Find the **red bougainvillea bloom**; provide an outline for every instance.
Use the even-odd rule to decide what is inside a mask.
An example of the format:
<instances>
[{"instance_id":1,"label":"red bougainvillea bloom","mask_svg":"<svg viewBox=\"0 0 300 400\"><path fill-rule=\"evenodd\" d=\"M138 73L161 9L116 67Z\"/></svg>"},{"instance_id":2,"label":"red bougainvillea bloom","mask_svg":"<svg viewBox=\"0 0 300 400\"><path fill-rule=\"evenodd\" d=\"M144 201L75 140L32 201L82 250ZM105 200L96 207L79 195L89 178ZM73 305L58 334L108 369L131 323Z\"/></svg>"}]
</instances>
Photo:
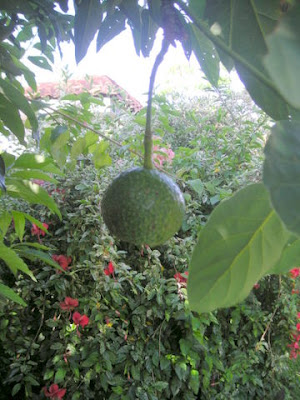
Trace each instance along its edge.
<instances>
[{"instance_id":1,"label":"red bougainvillea bloom","mask_svg":"<svg viewBox=\"0 0 300 400\"><path fill-rule=\"evenodd\" d=\"M69 257L62 255L52 255L52 259L60 265L63 270L68 270L68 267L72 260L71 257Z\"/></svg>"},{"instance_id":2,"label":"red bougainvillea bloom","mask_svg":"<svg viewBox=\"0 0 300 400\"><path fill-rule=\"evenodd\" d=\"M77 299L74 299L70 297L65 297L65 300L62 302L60 302L60 307L62 310L66 310L68 311L72 310L76 307L77 307L79 303Z\"/></svg>"},{"instance_id":3,"label":"red bougainvillea bloom","mask_svg":"<svg viewBox=\"0 0 300 400\"><path fill-rule=\"evenodd\" d=\"M31 234L34 235L39 236L37 237L41 236L45 236L45 232L41 229L35 224L32 224ZM45 223L41 224L48 230L49 225Z\"/></svg>"},{"instance_id":4,"label":"red bougainvillea bloom","mask_svg":"<svg viewBox=\"0 0 300 400\"><path fill-rule=\"evenodd\" d=\"M174 277L177 281L179 283L186 283L187 281L187 277L185 277L180 273L179 272L175 274ZM186 271L183 273L187 276L188 275L188 271Z\"/></svg>"},{"instance_id":5,"label":"red bougainvillea bloom","mask_svg":"<svg viewBox=\"0 0 300 400\"><path fill-rule=\"evenodd\" d=\"M78 312L74 312L73 317L73 319L74 323L78 326L79 324L83 329L87 324L88 326L89 320L88 316L84 315L82 315Z\"/></svg>"},{"instance_id":6,"label":"red bougainvillea bloom","mask_svg":"<svg viewBox=\"0 0 300 400\"><path fill-rule=\"evenodd\" d=\"M58 385L57 384L53 384L49 387L49 391L48 392L47 387L44 387L44 392L45 396L55 400L58 400L63 399L64 396L66 392L66 389L60 389Z\"/></svg>"},{"instance_id":7,"label":"red bougainvillea bloom","mask_svg":"<svg viewBox=\"0 0 300 400\"><path fill-rule=\"evenodd\" d=\"M109 276L114 274L114 267L112 262L109 262L108 267L104 269L104 271L105 275Z\"/></svg>"},{"instance_id":8,"label":"red bougainvillea bloom","mask_svg":"<svg viewBox=\"0 0 300 400\"><path fill-rule=\"evenodd\" d=\"M298 277L300 274L300 268L294 268L290 270L291 277L294 279Z\"/></svg>"}]
</instances>

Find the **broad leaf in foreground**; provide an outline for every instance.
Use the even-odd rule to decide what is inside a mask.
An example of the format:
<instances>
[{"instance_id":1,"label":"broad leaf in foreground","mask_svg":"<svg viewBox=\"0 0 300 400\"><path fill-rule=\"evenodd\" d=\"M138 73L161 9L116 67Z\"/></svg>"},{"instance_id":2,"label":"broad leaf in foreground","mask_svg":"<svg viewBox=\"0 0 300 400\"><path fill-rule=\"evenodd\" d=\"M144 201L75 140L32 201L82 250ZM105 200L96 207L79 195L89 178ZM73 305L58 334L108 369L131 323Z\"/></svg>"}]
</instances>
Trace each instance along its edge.
<instances>
[{"instance_id":1,"label":"broad leaf in foreground","mask_svg":"<svg viewBox=\"0 0 300 400\"><path fill-rule=\"evenodd\" d=\"M299 265L300 257L300 240L297 236L291 235L291 237L284 248L280 258L279 260L273 268L268 272L271 274L277 274L286 273Z\"/></svg>"},{"instance_id":2,"label":"broad leaf in foreground","mask_svg":"<svg viewBox=\"0 0 300 400\"><path fill-rule=\"evenodd\" d=\"M23 301L21 297L15 293L12 289L5 285L0 283L0 295L9 299L23 306L24 306L28 305Z\"/></svg>"},{"instance_id":3,"label":"broad leaf in foreground","mask_svg":"<svg viewBox=\"0 0 300 400\"><path fill-rule=\"evenodd\" d=\"M268 193L262 184L253 184L236 193L233 197L222 202L213 212L208 222L199 235L199 239L193 253L189 271L188 288L188 298L191 309L198 312L208 312L219 308L232 306L246 298L255 283L273 267L280 257L283 248L288 240L289 236L281 221L271 206Z\"/></svg>"},{"instance_id":4,"label":"broad leaf in foreground","mask_svg":"<svg viewBox=\"0 0 300 400\"><path fill-rule=\"evenodd\" d=\"M265 149L265 158L263 176L263 180L265 185L269 191L272 203L275 209L287 227L290 231L300 235L300 184L299 180L300 172L300 122L294 121L279 121L272 129L272 133L267 142Z\"/></svg>"}]
</instances>

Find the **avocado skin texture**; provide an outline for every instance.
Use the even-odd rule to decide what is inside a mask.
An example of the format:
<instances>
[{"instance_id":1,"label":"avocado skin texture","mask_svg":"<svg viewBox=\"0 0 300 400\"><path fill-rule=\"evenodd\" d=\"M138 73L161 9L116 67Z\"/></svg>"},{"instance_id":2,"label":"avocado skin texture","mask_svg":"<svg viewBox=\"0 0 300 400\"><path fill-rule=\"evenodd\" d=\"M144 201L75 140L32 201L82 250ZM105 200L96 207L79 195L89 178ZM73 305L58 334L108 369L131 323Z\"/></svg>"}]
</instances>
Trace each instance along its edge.
<instances>
[{"instance_id":1,"label":"avocado skin texture","mask_svg":"<svg viewBox=\"0 0 300 400\"><path fill-rule=\"evenodd\" d=\"M177 184L170 178L164 174L154 169L136 168L132 168L118 175L109 186L104 194L101 207L103 219L108 228L111 233L121 240L138 245L146 244L152 247L162 244L174 235L181 227L185 211L184 198Z\"/></svg>"}]
</instances>

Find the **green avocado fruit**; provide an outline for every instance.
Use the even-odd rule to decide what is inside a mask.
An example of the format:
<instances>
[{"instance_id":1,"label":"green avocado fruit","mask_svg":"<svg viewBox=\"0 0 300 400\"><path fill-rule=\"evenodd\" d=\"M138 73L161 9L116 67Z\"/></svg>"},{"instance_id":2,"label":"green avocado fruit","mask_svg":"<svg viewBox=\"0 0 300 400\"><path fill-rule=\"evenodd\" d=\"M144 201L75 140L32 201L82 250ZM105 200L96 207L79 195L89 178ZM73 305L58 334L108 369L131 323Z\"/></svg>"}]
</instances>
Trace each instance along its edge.
<instances>
[{"instance_id":1,"label":"green avocado fruit","mask_svg":"<svg viewBox=\"0 0 300 400\"><path fill-rule=\"evenodd\" d=\"M145 244L154 247L164 243L176 233L181 227L185 211L184 198L179 188L175 182L164 174L154 169L136 168L132 168L118 175L109 186L104 194L101 206L103 219L110 232L119 239L137 245L141 245Z\"/></svg>"}]
</instances>

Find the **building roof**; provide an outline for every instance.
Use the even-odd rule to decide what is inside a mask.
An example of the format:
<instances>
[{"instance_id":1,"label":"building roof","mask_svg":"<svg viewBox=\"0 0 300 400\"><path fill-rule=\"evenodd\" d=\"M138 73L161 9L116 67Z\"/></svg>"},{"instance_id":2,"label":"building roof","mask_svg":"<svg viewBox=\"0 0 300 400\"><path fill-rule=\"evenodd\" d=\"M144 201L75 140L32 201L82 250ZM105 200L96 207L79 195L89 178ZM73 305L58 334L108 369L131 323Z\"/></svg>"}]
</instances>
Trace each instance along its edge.
<instances>
[{"instance_id":1,"label":"building roof","mask_svg":"<svg viewBox=\"0 0 300 400\"><path fill-rule=\"evenodd\" d=\"M26 94L36 98L45 98L58 99L64 95L69 94L79 94L85 92L87 92L96 97L99 96L114 97L126 103L132 111L137 112L142 108L142 104L123 89L114 81L107 76L92 76L86 79L68 80L65 84L54 82L49 82L39 83L35 94L31 88L26 89Z\"/></svg>"}]
</instances>

